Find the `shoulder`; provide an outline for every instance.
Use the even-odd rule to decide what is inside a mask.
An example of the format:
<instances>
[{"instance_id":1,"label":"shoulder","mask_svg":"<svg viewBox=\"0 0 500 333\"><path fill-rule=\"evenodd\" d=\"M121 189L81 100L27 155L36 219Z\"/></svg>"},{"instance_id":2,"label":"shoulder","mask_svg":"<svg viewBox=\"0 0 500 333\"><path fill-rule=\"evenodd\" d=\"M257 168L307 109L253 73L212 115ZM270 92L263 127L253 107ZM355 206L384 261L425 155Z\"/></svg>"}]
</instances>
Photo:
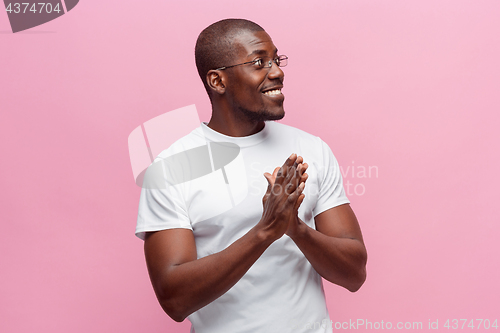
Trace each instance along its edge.
<instances>
[{"instance_id":1,"label":"shoulder","mask_svg":"<svg viewBox=\"0 0 500 333\"><path fill-rule=\"evenodd\" d=\"M327 165L337 165L338 163L330 146L318 136L309 133L289 125L274 122L270 124L270 131L275 139L274 141L286 141L292 144L296 152L302 155L309 164L314 163L323 168Z\"/></svg>"},{"instance_id":2,"label":"shoulder","mask_svg":"<svg viewBox=\"0 0 500 333\"><path fill-rule=\"evenodd\" d=\"M184 151L201 146L206 144L206 141L203 135L201 128L199 126L188 134L180 138L173 143L168 147L160 152L155 158L156 159L161 158L165 158Z\"/></svg>"}]
</instances>

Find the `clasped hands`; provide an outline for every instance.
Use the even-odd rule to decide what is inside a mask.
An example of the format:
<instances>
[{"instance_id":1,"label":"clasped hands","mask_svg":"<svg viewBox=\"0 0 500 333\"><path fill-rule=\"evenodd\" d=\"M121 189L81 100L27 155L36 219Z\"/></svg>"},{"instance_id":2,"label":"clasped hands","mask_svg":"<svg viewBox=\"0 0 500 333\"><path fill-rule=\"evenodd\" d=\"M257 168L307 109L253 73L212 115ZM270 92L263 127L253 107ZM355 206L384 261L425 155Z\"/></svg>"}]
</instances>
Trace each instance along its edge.
<instances>
[{"instance_id":1,"label":"clasped hands","mask_svg":"<svg viewBox=\"0 0 500 333\"><path fill-rule=\"evenodd\" d=\"M263 214L260 223L265 231L267 231L273 240L279 239L284 233L291 237L297 234L300 224L302 223L298 217L298 209L306 196L303 192L308 176L306 172L308 165L304 163L302 157L292 154L285 162L281 168L277 167L272 174L266 172L264 175L268 183L268 187L263 199Z\"/></svg>"}]
</instances>

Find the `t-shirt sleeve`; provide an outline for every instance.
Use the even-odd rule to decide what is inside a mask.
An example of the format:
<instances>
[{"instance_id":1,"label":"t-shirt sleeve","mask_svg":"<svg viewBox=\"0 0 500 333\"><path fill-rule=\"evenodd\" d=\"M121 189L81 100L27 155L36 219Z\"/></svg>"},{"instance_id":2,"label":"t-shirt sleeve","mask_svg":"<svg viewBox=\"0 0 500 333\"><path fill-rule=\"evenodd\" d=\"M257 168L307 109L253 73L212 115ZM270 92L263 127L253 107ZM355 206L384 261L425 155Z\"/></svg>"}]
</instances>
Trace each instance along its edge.
<instances>
[{"instance_id":1,"label":"t-shirt sleeve","mask_svg":"<svg viewBox=\"0 0 500 333\"><path fill-rule=\"evenodd\" d=\"M142 188L139 204L137 223L135 232L136 236L144 240L146 232L177 228L192 229L185 204L182 196L177 186L169 186L166 188L160 189Z\"/></svg>"},{"instance_id":2,"label":"t-shirt sleeve","mask_svg":"<svg viewBox=\"0 0 500 333\"><path fill-rule=\"evenodd\" d=\"M315 216L329 209L343 204L350 203L345 193L343 186L343 181L341 171L337 161L331 150L325 142L321 140L321 145L323 160L322 166L320 166L319 175L319 194L317 202L313 212Z\"/></svg>"}]
</instances>

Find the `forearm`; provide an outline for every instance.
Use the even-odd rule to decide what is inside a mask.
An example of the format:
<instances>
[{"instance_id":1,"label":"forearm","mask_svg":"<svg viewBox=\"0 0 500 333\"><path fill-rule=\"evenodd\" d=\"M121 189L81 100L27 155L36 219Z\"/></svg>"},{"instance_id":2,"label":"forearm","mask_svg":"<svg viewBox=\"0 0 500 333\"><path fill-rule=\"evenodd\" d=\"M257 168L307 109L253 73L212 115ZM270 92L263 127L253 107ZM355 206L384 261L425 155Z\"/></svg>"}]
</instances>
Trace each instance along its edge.
<instances>
[{"instance_id":1,"label":"forearm","mask_svg":"<svg viewBox=\"0 0 500 333\"><path fill-rule=\"evenodd\" d=\"M325 279L333 283L344 287L353 292L359 289L364 282L366 277L366 264L367 258L365 246L361 240L349 238L341 238L329 236L307 226L304 222L299 219L299 226L294 234L290 236L317 272Z\"/></svg>"},{"instance_id":2,"label":"forearm","mask_svg":"<svg viewBox=\"0 0 500 333\"><path fill-rule=\"evenodd\" d=\"M179 230L174 232L166 230L151 234L145 241L145 251L149 274L157 297L162 307L169 316L178 322L184 320L187 316L215 300L235 285L273 242L283 236L291 220L295 220L298 208L304 198L303 194L304 184L298 184L302 174L297 171L296 154L292 154L281 168L277 168L273 174L264 174L269 183L266 193L263 198L263 214L259 222L246 234L222 251L199 259L197 257L195 240L192 231L183 231ZM285 191L276 191L275 187L285 188ZM276 182L269 182L274 175Z\"/></svg>"},{"instance_id":3,"label":"forearm","mask_svg":"<svg viewBox=\"0 0 500 333\"><path fill-rule=\"evenodd\" d=\"M253 228L249 232L222 251L196 260L168 267L157 287L157 296L163 309L176 321L182 321L189 315L218 298L236 284L272 242L257 228Z\"/></svg>"}]
</instances>

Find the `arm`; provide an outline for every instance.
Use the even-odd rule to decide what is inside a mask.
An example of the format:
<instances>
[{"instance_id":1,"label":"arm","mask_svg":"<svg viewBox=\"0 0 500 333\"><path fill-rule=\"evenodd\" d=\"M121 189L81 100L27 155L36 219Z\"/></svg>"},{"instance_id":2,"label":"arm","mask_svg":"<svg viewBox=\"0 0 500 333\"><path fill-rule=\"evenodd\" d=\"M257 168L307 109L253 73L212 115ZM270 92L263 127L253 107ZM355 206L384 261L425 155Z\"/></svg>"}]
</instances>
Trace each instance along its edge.
<instances>
[{"instance_id":1,"label":"arm","mask_svg":"<svg viewBox=\"0 0 500 333\"><path fill-rule=\"evenodd\" d=\"M298 208L304 197L302 191L304 187L303 183L299 185L301 175L297 169L297 165L301 162L293 153L276 175L276 182L270 183L263 200L264 211L260 222L246 234L222 251L197 260L196 246L192 231L187 229L172 229L148 233L145 240L145 253L148 270L155 293L164 311L173 319L177 321L182 321L190 314L213 301L222 295L238 282L253 264L271 244L285 233L291 221L295 219ZM288 191L273 190L280 186ZM270 180L271 175L267 174L266 179Z\"/></svg>"},{"instance_id":2,"label":"arm","mask_svg":"<svg viewBox=\"0 0 500 333\"><path fill-rule=\"evenodd\" d=\"M357 219L349 204L345 204L330 209L315 216L316 230L312 229L297 217L287 232L317 272L324 278L353 292L357 291L366 280L366 269L367 253Z\"/></svg>"},{"instance_id":3,"label":"arm","mask_svg":"<svg viewBox=\"0 0 500 333\"><path fill-rule=\"evenodd\" d=\"M247 271L271 243L266 237L255 228L221 252L197 260L196 247L192 231L188 229L169 229L147 234L145 242L145 253L149 275L159 303L167 314L176 321L183 321L188 315L211 302L229 290Z\"/></svg>"},{"instance_id":4,"label":"arm","mask_svg":"<svg viewBox=\"0 0 500 333\"><path fill-rule=\"evenodd\" d=\"M367 253L357 219L349 204L345 204L326 210L315 217L316 230L305 224L297 215L290 223L286 233L296 244L317 272L324 278L353 292L357 291L366 280L366 269ZM301 181L305 182L309 176L305 172L309 166L303 162L301 170ZM270 183L274 180L271 176ZM299 157L302 163L304 160Z\"/></svg>"}]
</instances>

